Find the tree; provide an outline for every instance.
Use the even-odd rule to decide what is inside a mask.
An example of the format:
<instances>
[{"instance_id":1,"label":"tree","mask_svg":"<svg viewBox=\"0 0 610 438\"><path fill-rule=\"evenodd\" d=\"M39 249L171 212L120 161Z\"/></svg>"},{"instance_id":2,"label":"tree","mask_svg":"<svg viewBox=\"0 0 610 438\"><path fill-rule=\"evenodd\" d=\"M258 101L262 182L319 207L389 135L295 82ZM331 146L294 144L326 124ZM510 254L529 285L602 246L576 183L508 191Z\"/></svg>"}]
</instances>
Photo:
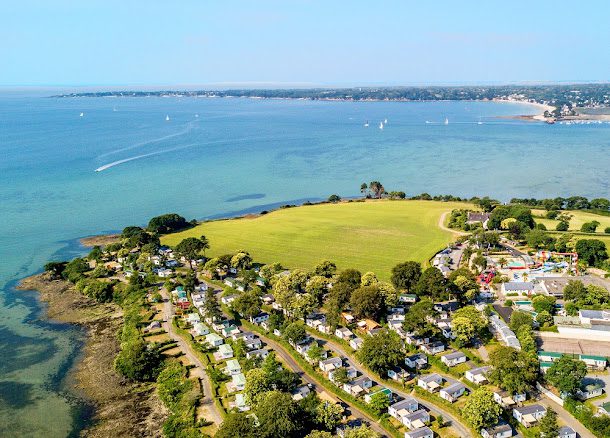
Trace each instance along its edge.
<instances>
[{"instance_id":1,"label":"tree","mask_svg":"<svg viewBox=\"0 0 610 438\"><path fill-rule=\"evenodd\" d=\"M604 230L605 235L606 234L610 234L610 225L608 228L607 226Z\"/></svg>"},{"instance_id":2,"label":"tree","mask_svg":"<svg viewBox=\"0 0 610 438\"><path fill-rule=\"evenodd\" d=\"M299 321L300 322L294 322L288 325L285 329L283 335L290 343L295 344L303 340L307 337L306 331L303 323Z\"/></svg>"},{"instance_id":3,"label":"tree","mask_svg":"<svg viewBox=\"0 0 610 438\"><path fill-rule=\"evenodd\" d=\"M545 416L540 420L539 424L540 432L540 436L546 438L555 438L559 437L559 426L557 420L557 414L552 408L548 407Z\"/></svg>"},{"instance_id":4,"label":"tree","mask_svg":"<svg viewBox=\"0 0 610 438\"><path fill-rule=\"evenodd\" d=\"M175 249L177 254L185 258L189 263L189 267L193 270L192 261L199 258L199 254L203 249L203 243L200 239L193 237L189 237L184 239L177 245Z\"/></svg>"},{"instance_id":5,"label":"tree","mask_svg":"<svg viewBox=\"0 0 610 438\"><path fill-rule=\"evenodd\" d=\"M412 305L406 313L403 323L403 328L408 332L412 332L418 336L433 336L438 330L429 320L429 318L433 318L436 314L434 307L434 303L429 299L424 299Z\"/></svg>"},{"instance_id":6,"label":"tree","mask_svg":"<svg viewBox=\"0 0 610 438\"><path fill-rule=\"evenodd\" d=\"M336 194L329 195L328 202L332 203L336 203L341 201L341 197L340 196Z\"/></svg>"},{"instance_id":7,"label":"tree","mask_svg":"<svg viewBox=\"0 0 610 438\"><path fill-rule=\"evenodd\" d=\"M555 239L543 230L539 229L534 229L527 232L525 236L526 242L529 247L536 249L540 249L549 248L553 244Z\"/></svg>"},{"instance_id":8,"label":"tree","mask_svg":"<svg viewBox=\"0 0 610 438\"><path fill-rule=\"evenodd\" d=\"M379 282L375 284L378 289L380 294L382 295L385 306L388 308L396 307L399 302L398 294L395 288L392 284L385 282Z\"/></svg>"},{"instance_id":9,"label":"tree","mask_svg":"<svg viewBox=\"0 0 610 438\"><path fill-rule=\"evenodd\" d=\"M510 321L510 328L516 333L522 325L527 325L525 326L533 327L533 318L531 314L526 312L520 311L516 311L511 314Z\"/></svg>"},{"instance_id":10,"label":"tree","mask_svg":"<svg viewBox=\"0 0 610 438\"><path fill-rule=\"evenodd\" d=\"M590 233L595 233L597 228L600 224L601 223L595 220L594 220L592 221L583 223L581 227L581 232Z\"/></svg>"},{"instance_id":11,"label":"tree","mask_svg":"<svg viewBox=\"0 0 610 438\"><path fill-rule=\"evenodd\" d=\"M302 436L301 431L301 426L300 411L297 404L293 401L291 395L287 393L276 391L271 391L261 395L257 404L255 410L259 423L258 431L260 437L269 438L282 438Z\"/></svg>"},{"instance_id":12,"label":"tree","mask_svg":"<svg viewBox=\"0 0 610 438\"><path fill-rule=\"evenodd\" d=\"M252 258L248 252L243 250L240 250L232 257L230 263L232 267L239 270L250 269L252 262Z\"/></svg>"},{"instance_id":13,"label":"tree","mask_svg":"<svg viewBox=\"0 0 610 438\"><path fill-rule=\"evenodd\" d=\"M90 268L88 262L81 258L75 258L66 264L62 272L62 277L68 280L73 283L78 282Z\"/></svg>"},{"instance_id":14,"label":"tree","mask_svg":"<svg viewBox=\"0 0 610 438\"><path fill-rule=\"evenodd\" d=\"M569 229L569 223L565 221L561 221L555 226L556 231L568 231Z\"/></svg>"},{"instance_id":15,"label":"tree","mask_svg":"<svg viewBox=\"0 0 610 438\"><path fill-rule=\"evenodd\" d=\"M281 272L283 268L282 267L280 263L276 262L274 263L265 265L260 268L259 272L259 276L268 282L270 282L273 277L277 274Z\"/></svg>"},{"instance_id":16,"label":"tree","mask_svg":"<svg viewBox=\"0 0 610 438\"><path fill-rule=\"evenodd\" d=\"M490 353L490 361L493 367L489 375L490 382L512 393L522 393L531 389L536 381L539 366L537 358L526 352L517 350L511 347L502 346Z\"/></svg>"},{"instance_id":17,"label":"tree","mask_svg":"<svg viewBox=\"0 0 610 438\"><path fill-rule=\"evenodd\" d=\"M385 189L382 184L378 181L373 181L369 183L369 188L374 195L375 198L381 198L381 196L385 193Z\"/></svg>"},{"instance_id":18,"label":"tree","mask_svg":"<svg viewBox=\"0 0 610 438\"><path fill-rule=\"evenodd\" d=\"M410 292L420 279L422 271L420 262L408 261L396 265L392 270L391 282L398 290L403 289Z\"/></svg>"},{"instance_id":19,"label":"tree","mask_svg":"<svg viewBox=\"0 0 610 438\"><path fill-rule=\"evenodd\" d=\"M320 346L315 341L313 345L308 349L306 354L308 359L310 363L317 364L324 356L325 350Z\"/></svg>"},{"instance_id":20,"label":"tree","mask_svg":"<svg viewBox=\"0 0 610 438\"><path fill-rule=\"evenodd\" d=\"M315 418L315 422L321 426L325 429L329 431L334 431L337 426L340 422L342 418L344 410L342 406L338 404L332 403L325 401L317 406Z\"/></svg>"},{"instance_id":21,"label":"tree","mask_svg":"<svg viewBox=\"0 0 610 438\"><path fill-rule=\"evenodd\" d=\"M550 314L554 313L556 299L554 297L541 295L537 295L532 298L532 303L533 307L536 312L541 312L545 311Z\"/></svg>"},{"instance_id":22,"label":"tree","mask_svg":"<svg viewBox=\"0 0 610 438\"><path fill-rule=\"evenodd\" d=\"M154 347L150 347L142 338L137 338L121 344L121 350L115 359L114 364L116 370L121 374L130 379L137 381L152 381L157 377L161 361L161 355L158 349Z\"/></svg>"},{"instance_id":23,"label":"tree","mask_svg":"<svg viewBox=\"0 0 610 438\"><path fill-rule=\"evenodd\" d=\"M345 384L345 383L349 382L350 378L348 376L347 368L345 367L341 367L333 372L333 380L337 383L341 385Z\"/></svg>"},{"instance_id":24,"label":"tree","mask_svg":"<svg viewBox=\"0 0 610 438\"><path fill-rule=\"evenodd\" d=\"M214 320L218 319L222 316L222 312L219 304L215 296L214 292L212 288L208 288L205 293L205 299L203 307L204 315Z\"/></svg>"},{"instance_id":25,"label":"tree","mask_svg":"<svg viewBox=\"0 0 610 438\"><path fill-rule=\"evenodd\" d=\"M224 419L215 435L216 438L233 438L237 437L244 438L255 438L259 437L255 423L253 418L243 413L228 413Z\"/></svg>"},{"instance_id":26,"label":"tree","mask_svg":"<svg viewBox=\"0 0 610 438\"><path fill-rule=\"evenodd\" d=\"M365 273L364 273L361 278L361 286L369 286L377 284L379 280L378 279L375 273L370 271Z\"/></svg>"},{"instance_id":27,"label":"tree","mask_svg":"<svg viewBox=\"0 0 610 438\"><path fill-rule=\"evenodd\" d=\"M361 274L358 270L352 269L346 269L339 274L336 280L336 283L339 284L339 283L347 285L352 291L361 285Z\"/></svg>"},{"instance_id":28,"label":"tree","mask_svg":"<svg viewBox=\"0 0 610 438\"><path fill-rule=\"evenodd\" d=\"M355 315L359 317L368 317L377 320L385 309L384 304L384 298L377 287L374 285L369 286L363 286L353 291L350 300L350 305Z\"/></svg>"},{"instance_id":29,"label":"tree","mask_svg":"<svg viewBox=\"0 0 610 438\"><path fill-rule=\"evenodd\" d=\"M48 272L53 279L57 279L61 278L64 270L67 264L67 262L62 262L52 261L45 264L44 267L45 272Z\"/></svg>"},{"instance_id":30,"label":"tree","mask_svg":"<svg viewBox=\"0 0 610 438\"><path fill-rule=\"evenodd\" d=\"M305 438L333 438L333 437L332 433L325 431L314 430L308 434Z\"/></svg>"},{"instance_id":31,"label":"tree","mask_svg":"<svg viewBox=\"0 0 610 438\"><path fill-rule=\"evenodd\" d=\"M361 426L354 428L347 429L344 434L344 438L378 438L381 436L375 432L367 425L361 425Z\"/></svg>"},{"instance_id":32,"label":"tree","mask_svg":"<svg viewBox=\"0 0 610 438\"><path fill-rule=\"evenodd\" d=\"M383 414L387 409L389 407L390 403L389 399L385 393L381 392L377 392L371 396L369 404L371 408L378 416Z\"/></svg>"},{"instance_id":33,"label":"tree","mask_svg":"<svg viewBox=\"0 0 610 438\"><path fill-rule=\"evenodd\" d=\"M595 198L590 201L590 208L593 209L600 210L604 210L606 211L610 209L610 200L603 198Z\"/></svg>"},{"instance_id":34,"label":"tree","mask_svg":"<svg viewBox=\"0 0 610 438\"><path fill-rule=\"evenodd\" d=\"M315 299L318 305L321 305L323 301L323 295L327 292L328 288L329 279L323 276L319 275L315 275L309 279L305 287L306 292L312 295Z\"/></svg>"},{"instance_id":35,"label":"tree","mask_svg":"<svg viewBox=\"0 0 610 438\"><path fill-rule=\"evenodd\" d=\"M337 269L336 264L328 260L324 260L314 267L314 275L321 276L327 278L331 278L335 274Z\"/></svg>"},{"instance_id":36,"label":"tree","mask_svg":"<svg viewBox=\"0 0 610 438\"><path fill-rule=\"evenodd\" d=\"M583 379L587 373L587 368L585 363L579 360L573 359L565 355L553 363L545 375L546 380L559 390L561 393L565 393L573 396L580 387Z\"/></svg>"},{"instance_id":37,"label":"tree","mask_svg":"<svg viewBox=\"0 0 610 438\"><path fill-rule=\"evenodd\" d=\"M586 262L590 266L594 266L599 267L608 257L606 247L603 241L596 239L583 239L577 241L575 247L575 252L577 252L580 260Z\"/></svg>"},{"instance_id":38,"label":"tree","mask_svg":"<svg viewBox=\"0 0 610 438\"><path fill-rule=\"evenodd\" d=\"M545 311L541 311L536 317L536 321L540 326L545 327L549 327L553 325L554 321L553 317L552 316L549 312Z\"/></svg>"},{"instance_id":39,"label":"tree","mask_svg":"<svg viewBox=\"0 0 610 438\"><path fill-rule=\"evenodd\" d=\"M296 294L291 304L290 313L296 318L305 320L307 316L317 309L318 305L318 300L312 295L308 293L303 293L299 294Z\"/></svg>"},{"instance_id":40,"label":"tree","mask_svg":"<svg viewBox=\"0 0 610 438\"><path fill-rule=\"evenodd\" d=\"M452 326L452 331L456 338L456 343L461 347L467 345L472 342L475 336L476 332L473 322L469 319L465 317L454 317L451 322Z\"/></svg>"},{"instance_id":41,"label":"tree","mask_svg":"<svg viewBox=\"0 0 610 438\"><path fill-rule=\"evenodd\" d=\"M202 245L202 250L205 258L205 251L210 248L210 244L208 239L205 235L201 235L199 240L201 241Z\"/></svg>"},{"instance_id":42,"label":"tree","mask_svg":"<svg viewBox=\"0 0 610 438\"><path fill-rule=\"evenodd\" d=\"M185 218L179 215L174 213L170 213L155 217L150 220L147 227L149 231L160 234L169 233L185 228L189 225Z\"/></svg>"},{"instance_id":43,"label":"tree","mask_svg":"<svg viewBox=\"0 0 610 438\"><path fill-rule=\"evenodd\" d=\"M578 301L586 297L587 292L586 288L583 282L579 280L569 280L565 287L564 286L563 295L564 299L567 300Z\"/></svg>"},{"instance_id":44,"label":"tree","mask_svg":"<svg viewBox=\"0 0 610 438\"><path fill-rule=\"evenodd\" d=\"M467 400L462 410L462 414L466 420L476 431L496 425L502 413L502 408L499 404L495 402L493 393L488 388L483 386L476 389Z\"/></svg>"},{"instance_id":45,"label":"tree","mask_svg":"<svg viewBox=\"0 0 610 438\"><path fill-rule=\"evenodd\" d=\"M246 373L246 383L244 392L249 403L254 404L258 403L259 396L273 389L266 373L262 368L254 368Z\"/></svg>"},{"instance_id":46,"label":"tree","mask_svg":"<svg viewBox=\"0 0 610 438\"><path fill-rule=\"evenodd\" d=\"M403 357L402 347L402 343L398 335L393 331L384 329L371 336L365 337L360 348L356 353L359 360L366 366L375 372L382 375L386 374L388 369L398 364Z\"/></svg>"},{"instance_id":47,"label":"tree","mask_svg":"<svg viewBox=\"0 0 610 438\"><path fill-rule=\"evenodd\" d=\"M434 301L446 300L448 296L448 282L439 269L435 267L430 267L423 272L417 284L414 289L414 292L420 297L429 297Z\"/></svg>"},{"instance_id":48,"label":"tree","mask_svg":"<svg viewBox=\"0 0 610 438\"><path fill-rule=\"evenodd\" d=\"M94 246L90 252L87 257L88 260L94 260L98 261L102 260L103 252L100 246L96 245L97 246Z\"/></svg>"},{"instance_id":49,"label":"tree","mask_svg":"<svg viewBox=\"0 0 610 438\"><path fill-rule=\"evenodd\" d=\"M362 183L360 187L360 192L366 197L367 192L368 188L368 185L366 183Z\"/></svg>"},{"instance_id":50,"label":"tree","mask_svg":"<svg viewBox=\"0 0 610 438\"><path fill-rule=\"evenodd\" d=\"M260 313L261 309L261 301L255 290L251 290L243 293L236 298L232 304L233 309L243 316L249 318L254 316Z\"/></svg>"}]
</instances>

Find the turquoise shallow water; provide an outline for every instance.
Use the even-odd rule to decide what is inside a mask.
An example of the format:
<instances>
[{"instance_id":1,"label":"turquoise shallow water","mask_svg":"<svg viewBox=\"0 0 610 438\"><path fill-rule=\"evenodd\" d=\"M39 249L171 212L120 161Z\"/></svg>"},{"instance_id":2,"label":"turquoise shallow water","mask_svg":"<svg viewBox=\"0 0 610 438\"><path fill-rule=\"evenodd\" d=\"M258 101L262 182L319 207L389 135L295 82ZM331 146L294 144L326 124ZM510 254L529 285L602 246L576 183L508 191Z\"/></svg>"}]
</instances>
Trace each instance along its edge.
<instances>
[{"instance_id":1,"label":"turquoise shallow water","mask_svg":"<svg viewBox=\"0 0 610 438\"><path fill-rule=\"evenodd\" d=\"M66 258L83 250L73 242L78 237L121 229L124 225L144 223L150 216L175 210L190 219L221 215L289 201L324 198L333 193L356 196L361 181L381 180L388 189L403 190L409 194L424 192L463 195L487 194L506 200L514 196L564 196L577 194L593 197L610 195L610 125L555 126L495 118L503 115L532 113L535 109L525 105L473 102L398 103L394 102L324 102L245 99L115 98L54 99L0 95L0 222L3 226L0 238L0 436L65 436L76 431L86 416L82 404L70 398L59 383L75 359L83 336L79 329L43 320L43 309L32 294L13 291L14 281L40 269L50 258ZM385 129L378 129L379 122L387 118Z\"/></svg>"}]
</instances>

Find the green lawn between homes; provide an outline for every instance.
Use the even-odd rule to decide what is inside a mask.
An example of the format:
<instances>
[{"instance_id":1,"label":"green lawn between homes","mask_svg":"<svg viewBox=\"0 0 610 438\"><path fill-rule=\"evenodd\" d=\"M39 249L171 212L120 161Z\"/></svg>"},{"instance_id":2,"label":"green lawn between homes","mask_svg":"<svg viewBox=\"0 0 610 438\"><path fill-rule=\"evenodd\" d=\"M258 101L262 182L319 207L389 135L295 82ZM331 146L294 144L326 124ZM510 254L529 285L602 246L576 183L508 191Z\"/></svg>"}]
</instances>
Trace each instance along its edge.
<instances>
[{"instance_id":1,"label":"green lawn between homes","mask_svg":"<svg viewBox=\"0 0 610 438\"><path fill-rule=\"evenodd\" d=\"M327 259L336 263L339 269L356 268L364 272L373 270L381 279L388 279L393 265L408 260L425 262L447 244L454 240L454 234L439 227L439 221L444 213L457 208L473 208L469 204L450 202L422 201L399 201L382 200L362 202L346 202L335 204L323 204L276 210L265 215L255 217L205 222L191 229L161 237L162 244L174 246L186 237L205 235L209 240L211 248L206 255L215 256L245 249L260 263L281 262L285 267L310 269L321 260Z\"/></svg>"}]
</instances>

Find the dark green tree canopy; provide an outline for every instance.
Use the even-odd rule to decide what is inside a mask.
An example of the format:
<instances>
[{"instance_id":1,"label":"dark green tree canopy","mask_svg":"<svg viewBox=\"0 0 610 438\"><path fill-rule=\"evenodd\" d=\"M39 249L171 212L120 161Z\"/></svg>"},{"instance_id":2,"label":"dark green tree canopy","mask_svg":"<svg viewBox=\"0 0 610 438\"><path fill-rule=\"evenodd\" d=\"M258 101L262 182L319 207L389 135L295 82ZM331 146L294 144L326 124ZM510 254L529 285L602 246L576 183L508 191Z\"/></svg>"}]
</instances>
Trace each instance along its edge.
<instances>
[{"instance_id":1,"label":"dark green tree canopy","mask_svg":"<svg viewBox=\"0 0 610 438\"><path fill-rule=\"evenodd\" d=\"M395 266L392 270L391 283L398 289L403 289L409 292L416 285L420 278L422 272L420 263L413 261L406 261L408 262L401 263Z\"/></svg>"},{"instance_id":2,"label":"dark green tree canopy","mask_svg":"<svg viewBox=\"0 0 610 438\"><path fill-rule=\"evenodd\" d=\"M150 220L147 227L149 231L160 234L169 233L183 229L189 226L189 224L185 218L175 213L166 214L154 217Z\"/></svg>"}]
</instances>

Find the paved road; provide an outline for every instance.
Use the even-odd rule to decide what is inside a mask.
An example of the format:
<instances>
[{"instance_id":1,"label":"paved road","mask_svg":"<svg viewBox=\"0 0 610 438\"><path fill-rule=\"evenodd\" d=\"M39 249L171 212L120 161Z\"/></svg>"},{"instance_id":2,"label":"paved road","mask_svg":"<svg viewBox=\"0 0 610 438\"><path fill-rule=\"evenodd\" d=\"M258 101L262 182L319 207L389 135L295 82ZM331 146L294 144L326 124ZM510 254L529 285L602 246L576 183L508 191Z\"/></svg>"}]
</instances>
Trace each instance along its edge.
<instances>
[{"instance_id":1,"label":"paved road","mask_svg":"<svg viewBox=\"0 0 610 438\"><path fill-rule=\"evenodd\" d=\"M445 420L450 422L452 428L462 437L470 437L471 435L470 430L462 424L449 412L435 405L431 405L431 403L427 401L423 402L413 395L396 389L392 387L393 392L404 398L409 397L414 397L421 404L425 406L435 415L441 414ZM375 376L371 375L367 370L363 369L353 357L345 351L341 345L332 341L316 336L309 332L309 335L325 343L325 346L339 355L350 359L350 363L361 373L368 376L373 381L378 380Z\"/></svg>"},{"instance_id":2,"label":"paved road","mask_svg":"<svg viewBox=\"0 0 610 438\"><path fill-rule=\"evenodd\" d=\"M353 416L367 420L371 429L385 437L389 436L388 435L387 431L374 419L367 414L348 402L335 396L331 393L324 390L321 386L317 385L316 380L304 371L301 367L286 350L282 345L256 332L256 333L270 348L274 350L279 357L284 361L291 370L295 372L307 383L311 384L319 394L323 393L335 401L340 401L348 405Z\"/></svg>"},{"instance_id":3,"label":"paved road","mask_svg":"<svg viewBox=\"0 0 610 438\"><path fill-rule=\"evenodd\" d=\"M185 355L196 367L191 369L190 372L201 380L203 389L203 396L200 403L207 415L205 420L213 421L218 427L222 423L223 419L212 397L213 392L211 383L205 371L205 366L194 352L191 345L175 332L171 322L174 315L172 303L168 296L166 291L162 289L161 293L164 299L164 303L163 307L164 317L163 327L172 340L176 341L181 350Z\"/></svg>"},{"instance_id":4,"label":"paved road","mask_svg":"<svg viewBox=\"0 0 610 438\"><path fill-rule=\"evenodd\" d=\"M547 407L551 407L555 411L556 411L559 418L563 423L569 426L577 432L580 438L595 438L595 436L589 431L577 420L567 411L564 408L547 397L543 395L541 397L540 403Z\"/></svg>"}]
</instances>

